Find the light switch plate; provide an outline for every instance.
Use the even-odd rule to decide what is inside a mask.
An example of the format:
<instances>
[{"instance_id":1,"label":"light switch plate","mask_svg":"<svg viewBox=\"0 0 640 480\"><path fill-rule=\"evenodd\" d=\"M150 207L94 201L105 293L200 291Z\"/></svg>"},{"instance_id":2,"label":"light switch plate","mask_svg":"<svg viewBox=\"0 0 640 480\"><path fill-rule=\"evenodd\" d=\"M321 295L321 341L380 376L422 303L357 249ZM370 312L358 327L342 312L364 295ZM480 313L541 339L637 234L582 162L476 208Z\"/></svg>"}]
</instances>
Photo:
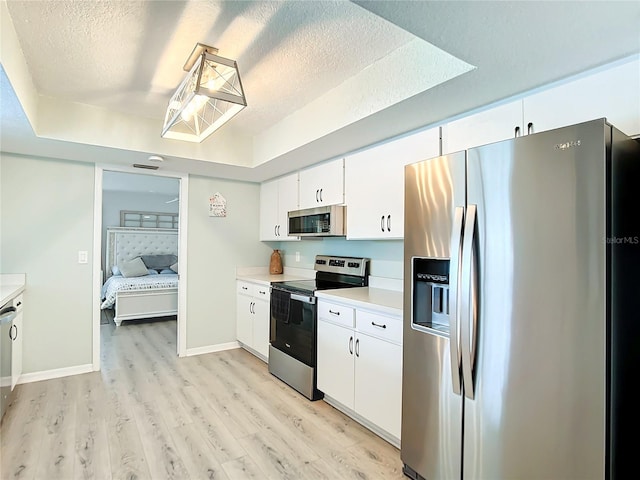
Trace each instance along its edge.
<instances>
[{"instance_id":1,"label":"light switch plate","mask_svg":"<svg viewBox=\"0 0 640 480\"><path fill-rule=\"evenodd\" d=\"M88 262L88 252L86 251L78 251L78 263L81 264L87 264Z\"/></svg>"}]
</instances>

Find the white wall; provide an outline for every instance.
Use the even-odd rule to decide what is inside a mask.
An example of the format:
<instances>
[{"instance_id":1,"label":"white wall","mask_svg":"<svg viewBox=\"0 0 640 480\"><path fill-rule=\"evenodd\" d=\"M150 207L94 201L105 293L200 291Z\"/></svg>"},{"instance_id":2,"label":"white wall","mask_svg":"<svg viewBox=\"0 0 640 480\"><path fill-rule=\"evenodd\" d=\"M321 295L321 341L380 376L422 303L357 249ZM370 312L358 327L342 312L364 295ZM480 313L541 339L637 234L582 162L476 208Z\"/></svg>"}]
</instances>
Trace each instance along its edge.
<instances>
[{"instance_id":1,"label":"white wall","mask_svg":"<svg viewBox=\"0 0 640 480\"><path fill-rule=\"evenodd\" d=\"M234 342L236 338L236 292L235 288L236 266L268 266L272 250L269 246L259 241L259 185L227 180L195 176L189 176L188 252L187 333L187 349ZM227 217L208 217L208 199L216 192L220 192L227 199Z\"/></svg>"},{"instance_id":2,"label":"white wall","mask_svg":"<svg viewBox=\"0 0 640 480\"><path fill-rule=\"evenodd\" d=\"M23 372L28 373L92 364L92 268L94 177L94 165L90 164L31 158L1 153L0 161L0 273L26 273L26 287L24 298ZM87 264L78 264L78 250L88 251L89 260Z\"/></svg>"}]
</instances>

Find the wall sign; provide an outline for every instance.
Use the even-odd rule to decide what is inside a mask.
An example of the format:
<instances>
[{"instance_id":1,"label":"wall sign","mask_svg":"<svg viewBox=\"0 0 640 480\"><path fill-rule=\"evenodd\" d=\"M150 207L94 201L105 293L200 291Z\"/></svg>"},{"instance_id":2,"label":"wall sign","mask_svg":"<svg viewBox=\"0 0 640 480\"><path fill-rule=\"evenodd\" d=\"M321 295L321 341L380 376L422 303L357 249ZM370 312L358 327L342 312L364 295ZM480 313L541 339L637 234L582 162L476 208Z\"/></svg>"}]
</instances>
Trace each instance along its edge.
<instances>
[{"instance_id":1,"label":"wall sign","mask_svg":"<svg viewBox=\"0 0 640 480\"><path fill-rule=\"evenodd\" d=\"M226 217L227 213L226 206L226 199L218 191L209 198L209 216L216 217Z\"/></svg>"}]
</instances>

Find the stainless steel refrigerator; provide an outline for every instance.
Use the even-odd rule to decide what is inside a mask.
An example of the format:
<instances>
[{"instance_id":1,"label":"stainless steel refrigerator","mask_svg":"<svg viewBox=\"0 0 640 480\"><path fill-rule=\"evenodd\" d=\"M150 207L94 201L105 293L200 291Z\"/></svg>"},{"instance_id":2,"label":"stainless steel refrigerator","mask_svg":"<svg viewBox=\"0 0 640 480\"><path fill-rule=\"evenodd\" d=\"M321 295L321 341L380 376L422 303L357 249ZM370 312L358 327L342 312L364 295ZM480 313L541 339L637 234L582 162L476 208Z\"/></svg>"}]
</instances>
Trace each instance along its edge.
<instances>
[{"instance_id":1,"label":"stainless steel refrigerator","mask_svg":"<svg viewBox=\"0 0 640 480\"><path fill-rule=\"evenodd\" d=\"M406 166L405 189L403 395L401 451L405 475L415 479L536 479L612 479L630 467L639 419L633 390L640 352L640 217L638 213L640 184L640 146L601 119L543 133L526 136L420 162Z\"/></svg>"}]
</instances>

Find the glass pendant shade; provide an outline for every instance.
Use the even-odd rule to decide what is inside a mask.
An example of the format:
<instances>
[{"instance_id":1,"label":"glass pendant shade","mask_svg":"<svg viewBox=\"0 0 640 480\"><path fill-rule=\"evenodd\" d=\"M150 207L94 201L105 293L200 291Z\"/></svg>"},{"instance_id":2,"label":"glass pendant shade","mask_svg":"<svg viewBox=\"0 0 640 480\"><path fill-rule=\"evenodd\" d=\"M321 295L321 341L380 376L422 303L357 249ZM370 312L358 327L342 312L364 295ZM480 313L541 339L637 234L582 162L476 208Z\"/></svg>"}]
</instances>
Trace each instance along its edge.
<instances>
[{"instance_id":1,"label":"glass pendant shade","mask_svg":"<svg viewBox=\"0 0 640 480\"><path fill-rule=\"evenodd\" d=\"M239 112L247 105L241 81L236 62L205 51L203 51L190 69L187 75L171 98L168 105L161 137L199 143L224 124Z\"/></svg>"}]
</instances>

